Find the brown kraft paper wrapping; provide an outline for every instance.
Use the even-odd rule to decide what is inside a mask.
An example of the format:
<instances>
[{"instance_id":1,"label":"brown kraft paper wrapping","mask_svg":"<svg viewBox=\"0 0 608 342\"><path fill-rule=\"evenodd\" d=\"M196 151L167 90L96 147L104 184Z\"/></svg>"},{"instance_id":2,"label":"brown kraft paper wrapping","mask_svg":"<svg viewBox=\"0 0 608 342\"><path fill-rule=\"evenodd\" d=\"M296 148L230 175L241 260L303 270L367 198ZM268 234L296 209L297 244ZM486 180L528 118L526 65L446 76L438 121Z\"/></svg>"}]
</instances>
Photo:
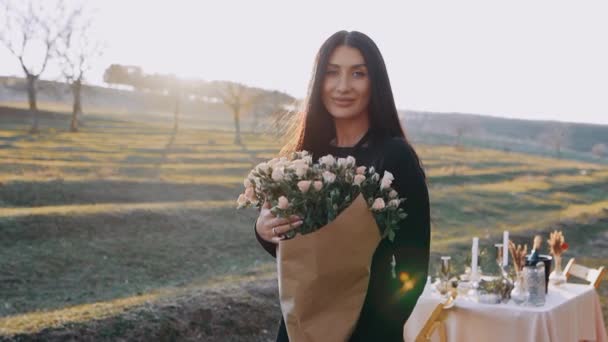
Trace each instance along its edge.
<instances>
[{"instance_id":1,"label":"brown kraft paper wrapping","mask_svg":"<svg viewBox=\"0 0 608 342\"><path fill-rule=\"evenodd\" d=\"M349 339L357 322L367 292L372 258L381 238L377 224L361 193L334 221L312 233L304 235L297 234L293 239L280 241L277 250L277 264L280 305L290 341L294 342L321 341L345 341Z\"/></svg>"}]
</instances>

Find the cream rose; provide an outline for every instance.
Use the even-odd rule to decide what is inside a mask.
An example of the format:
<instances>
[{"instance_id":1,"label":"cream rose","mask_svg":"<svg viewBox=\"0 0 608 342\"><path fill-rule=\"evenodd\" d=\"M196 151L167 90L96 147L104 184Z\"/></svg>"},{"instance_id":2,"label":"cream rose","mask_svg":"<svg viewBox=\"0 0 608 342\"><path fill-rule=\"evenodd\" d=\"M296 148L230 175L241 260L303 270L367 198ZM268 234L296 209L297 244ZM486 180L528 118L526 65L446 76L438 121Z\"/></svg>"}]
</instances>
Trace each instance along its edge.
<instances>
[{"instance_id":1,"label":"cream rose","mask_svg":"<svg viewBox=\"0 0 608 342\"><path fill-rule=\"evenodd\" d=\"M383 177L381 181L380 189L382 190L388 188L390 188L391 185L393 180L394 180L394 177L391 172L385 171Z\"/></svg>"},{"instance_id":2,"label":"cream rose","mask_svg":"<svg viewBox=\"0 0 608 342\"><path fill-rule=\"evenodd\" d=\"M284 196L280 196L278 200L278 208L281 209L285 210L289 208L289 203L288 199Z\"/></svg>"},{"instance_id":3,"label":"cream rose","mask_svg":"<svg viewBox=\"0 0 608 342\"><path fill-rule=\"evenodd\" d=\"M304 193L308 192L312 183L312 181L306 180L302 180L304 181L299 181L297 184L298 187L301 192Z\"/></svg>"},{"instance_id":4,"label":"cream rose","mask_svg":"<svg viewBox=\"0 0 608 342\"><path fill-rule=\"evenodd\" d=\"M376 198L372 205L372 210L380 210L385 208L385 203L383 199L381 198Z\"/></svg>"},{"instance_id":5,"label":"cream rose","mask_svg":"<svg viewBox=\"0 0 608 342\"><path fill-rule=\"evenodd\" d=\"M358 174L354 176L354 180L353 184L359 186L361 185L364 180L365 182L366 177L365 176L361 174Z\"/></svg>"},{"instance_id":6,"label":"cream rose","mask_svg":"<svg viewBox=\"0 0 608 342\"><path fill-rule=\"evenodd\" d=\"M389 193L389 198L393 199L397 198L398 194L397 191L393 190L392 189Z\"/></svg>"},{"instance_id":7,"label":"cream rose","mask_svg":"<svg viewBox=\"0 0 608 342\"><path fill-rule=\"evenodd\" d=\"M262 172L267 174L269 170L269 164L265 162L264 162L257 165L256 168L259 171L257 172Z\"/></svg>"},{"instance_id":8,"label":"cream rose","mask_svg":"<svg viewBox=\"0 0 608 342\"><path fill-rule=\"evenodd\" d=\"M350 156L349 155L346 159L346 166L351 167L355 166L356 164L356 159L354 157Z\"/></svg>"},{"instance_id":9,"label":"cream rose","mask_svg":"<svg viewBox=\"0 0 608 342\"><path fill-rule=\"evenodd\" d=\"M325 182L328 183L332 183L335 181L336 177L337 176L333 173L329 171L324 171L322 175Z\"/></svg>"},{"instance_id":10,"label":"cream rose","mask_svg":"<svg viewBox=\"0 0 608 342\"><path fill-rule=\"evenodd\" d=\"M319 159L319 163L322 165L328 166L329 167L333 166L336 162L335 158L330 154L322 157Z\"/></svg>"},{"instance_id":11,"label":"cream rose","mask_svg":"<svg viewBox=\"0 0 608 342\"><path fill-rule=\"evenodd\" d=\"M271 176L274 181L282 181L284 178L284 172L282 167L277 167L279 168L274 169Z\"/></svg>"},{"instance_id":12,"label":"cream rose","mask_svg":"<svg viewBox=\"0 0 608 342\"><path fill-rule=\"evenodd\" d=\"M316 191L320 191L322 189L323 185L322 181L314 181L313 186Z\"/></svg>"}]
</instances>

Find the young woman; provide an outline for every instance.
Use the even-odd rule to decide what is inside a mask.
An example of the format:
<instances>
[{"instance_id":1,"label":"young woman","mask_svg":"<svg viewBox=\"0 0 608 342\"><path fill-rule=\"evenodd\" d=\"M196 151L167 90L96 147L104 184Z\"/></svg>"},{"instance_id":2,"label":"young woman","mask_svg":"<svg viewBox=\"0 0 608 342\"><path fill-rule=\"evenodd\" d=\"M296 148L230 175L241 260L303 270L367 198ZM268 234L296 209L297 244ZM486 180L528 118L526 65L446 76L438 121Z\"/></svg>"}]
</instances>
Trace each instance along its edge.
<instances>
[{"instance_id":1,"label":"young woman","mask_svg":"<svg viewBox=\"0 0 608 342\"><path fill-rule=\"evenodd\" d=\"M402 205L408 215L400 227L393 242L383 239L377 248L373 257L368 290L360 316L350 341L403 341L403 327L423 290L428 271L430 236L429 198L424 173L417 155L405 136L400 124L385 64L377 45L365 34L354 31L340 31L328 38L321 47L317 55L305 108L293 140L284 147L283 152L306 150L312 153L315 160L324 155L331 154L337 157L354 156L358 165L373 166L381 174L386 170L392 172L395 178L393 186L406 201ZM300 218L282 219L274 217L267 206L261 210L255 226L256 236L261 245L272 255L276 257L276 246L285 232L302 224ZM276 341L289 341L282 319Z\"/></svg>"}]
</instances>

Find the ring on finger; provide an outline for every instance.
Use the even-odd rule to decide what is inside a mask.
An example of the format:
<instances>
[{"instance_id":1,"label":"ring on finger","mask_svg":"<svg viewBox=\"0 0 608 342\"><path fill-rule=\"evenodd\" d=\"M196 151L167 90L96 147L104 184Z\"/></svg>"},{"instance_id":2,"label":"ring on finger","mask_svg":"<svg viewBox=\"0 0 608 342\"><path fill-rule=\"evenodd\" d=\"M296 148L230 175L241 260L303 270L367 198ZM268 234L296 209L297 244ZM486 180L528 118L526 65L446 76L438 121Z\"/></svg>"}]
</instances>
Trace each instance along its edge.
<instances>
[{"instance_id":1,"label":"ring on finger","mask_svg":"<svg viewBox=\"0 0 608 342\"><path fill-rule=\"evenodd\" d=\"M278 234L276 230L276 227L273 227L272 230L274 236L277 236Z\"/></svg>"}]
</instances>

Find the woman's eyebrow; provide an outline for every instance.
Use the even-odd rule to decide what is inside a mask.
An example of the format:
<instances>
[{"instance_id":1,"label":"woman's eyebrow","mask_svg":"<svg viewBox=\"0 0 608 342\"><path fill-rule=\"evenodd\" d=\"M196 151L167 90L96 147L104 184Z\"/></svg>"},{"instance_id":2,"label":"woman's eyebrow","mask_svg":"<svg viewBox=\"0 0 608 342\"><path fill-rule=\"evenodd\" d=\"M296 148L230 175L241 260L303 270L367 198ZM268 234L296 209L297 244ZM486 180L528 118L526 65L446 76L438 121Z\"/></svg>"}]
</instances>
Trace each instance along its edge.
<instances>
[{"instance_id":1,"label":"woman's eyebrow","mask_svg":"<svg viewBox=\"0 0 608 342\"><path fill-rule=\"evenodd\" d=\"M357 64L350 66L350 68L365 67L366 67L366 64ZM340 65L331 63L327 64L332 67L340 67Z\"/></svg>"}]
</instances>

